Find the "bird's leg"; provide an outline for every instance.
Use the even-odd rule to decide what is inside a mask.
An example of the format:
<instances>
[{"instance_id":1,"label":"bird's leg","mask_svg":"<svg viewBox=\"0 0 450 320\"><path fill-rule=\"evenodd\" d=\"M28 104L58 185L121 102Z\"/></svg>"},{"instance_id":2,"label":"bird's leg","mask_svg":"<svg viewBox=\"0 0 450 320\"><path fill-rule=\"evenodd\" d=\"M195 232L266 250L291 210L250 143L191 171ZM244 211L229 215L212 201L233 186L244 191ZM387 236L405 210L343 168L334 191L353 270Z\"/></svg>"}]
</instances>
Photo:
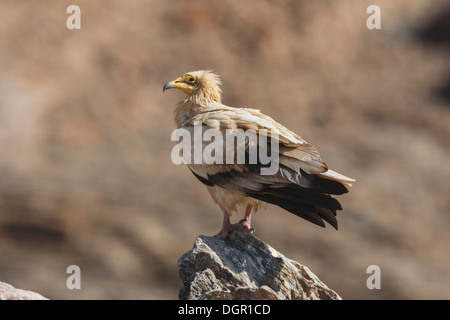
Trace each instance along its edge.
<instances>
[{"instance_id":1,"label":"bird's leg","mask_svg":"<svg viewBox=\"0 0 450 320\"><path fill-rule=\"evenodd\" d=\"M235 224L231 224L230 215L229 213L224 211L223 222L222 228L219 232L219 233L214 236L215 238L220 239L224 239L227 237L228 233L235 229L243 227L239 223Z\"/></svg>"},{"instance_id":2,"label":"bird's leg","mask_svg":"<svg viewBox=\"0 0 450 320\"><path fill-rule=\"evenodd\" d=\"M256 230L252 227L251 226L251 217L253 210L253 205L249 204L250 205L247 205L245 212L244 219L242 219L239 223L244 229L251 233L254 233L255 231Z\"/></svg>"},{"instance_id":3,"label":"bird's leg","mask_svg":"<svg viewBox=\"0 0 450 320\"><path fill-rule=\"evenodd\" d=\"M228 233L236 229L243 228L249 232L250 233L254 233L254 229L251 225L251 217L253 210L253 205L247 205L245 212L244 219L243 219L238 223L232 224L230 219L231 215L228 212L224 211L223 222L222 229L214 237L218 239L224 239L227 237Z\"/></svg>"}]
</instances>

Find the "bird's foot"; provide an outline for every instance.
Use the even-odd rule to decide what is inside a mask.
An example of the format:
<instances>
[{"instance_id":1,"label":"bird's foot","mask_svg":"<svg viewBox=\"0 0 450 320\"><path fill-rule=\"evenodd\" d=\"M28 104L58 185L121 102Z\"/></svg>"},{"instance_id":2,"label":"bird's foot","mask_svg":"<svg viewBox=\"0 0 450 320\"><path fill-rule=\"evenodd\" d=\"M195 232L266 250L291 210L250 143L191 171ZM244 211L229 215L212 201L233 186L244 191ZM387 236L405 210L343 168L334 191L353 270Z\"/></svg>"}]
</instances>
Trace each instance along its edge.
<instances>
[{"instance_id":1,"label":"bird's foot","mask_svg":"<svg viewBox=\"0 0 450 320\"><path fill-rule=\"evenodd\" d=\"M220 232L213 236L216 239L222 240L225 239L228 235L228 231L222 229Z\"/></svg>"},{"instance_id":2,"label":"bird's foot","mask_svg":"<svg viewBox=\"0 0 450 320\"><path fill-rule=\"evenodd\" d=\"M242 228L252 234L256 231L255 230L251 225L251 217L253 206L249 204L246 208L244 219L240 220L239 223L232 224L230 219L231 215L227 212L225 211L224 213L222 229L214 237L218 239L225 239L231 231Z\"/></svg>"},{"instance_id":3,"label":"bird's foot","mask_svg":"<svg viewBox=\"0 0 450 320\"><path fill-rule=\"evenodd\" d=\"M214 238L219 239L225 239L228 235L231 232L237 229L242 229L246 230L250 233L252 234L256 231L255 230L250 224L248 220L242 219L244 220L239 221L239 223L225 225L222 228L214 237Z\"/></svg>"},{"instance_id":4,"label":"bird's foot","mask_svg":"<svg viewBox=\"0 0 450 320\"><path fill-rule=\"evenodd\" d=\"M219 239L225 239L231 231L235 230L242 227L240 223L235 223L237 224L230 224L224 225L220 231L214 237L214 238Z\"/></svg>"},{"instance_id":5,"label":"bird's foot","mask_svg":"<svg viewBox=\"0 0 450 320\"><path fill-rule=\"evenodd\" d=\"M253 234L255 233L255 230L252 226L251 228L251 224L250 221L246 219L243 219L239 221L239 224L246 230L250 233Z\"/></svg>"}]
</instances>

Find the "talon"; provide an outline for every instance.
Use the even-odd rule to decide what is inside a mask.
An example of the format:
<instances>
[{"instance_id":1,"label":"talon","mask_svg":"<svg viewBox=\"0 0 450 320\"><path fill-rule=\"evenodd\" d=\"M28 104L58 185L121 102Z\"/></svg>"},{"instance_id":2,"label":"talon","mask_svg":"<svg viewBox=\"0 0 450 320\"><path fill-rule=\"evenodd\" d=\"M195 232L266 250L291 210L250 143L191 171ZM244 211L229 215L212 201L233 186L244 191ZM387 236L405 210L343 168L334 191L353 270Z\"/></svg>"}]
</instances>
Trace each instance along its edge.
<instances>
[{"instance_id":1,"label":"talon","mask_svg":"<svg viewBox=\"0 0 450 320\"><path fill-rule=\"evenodd\" d=\"M243 219L239 221L239 224L246 230L251 234L253 234L255 231L256 230L252 227L251 227L250 223L251 222L246 219Z\"/></svg>"}]
</instances>

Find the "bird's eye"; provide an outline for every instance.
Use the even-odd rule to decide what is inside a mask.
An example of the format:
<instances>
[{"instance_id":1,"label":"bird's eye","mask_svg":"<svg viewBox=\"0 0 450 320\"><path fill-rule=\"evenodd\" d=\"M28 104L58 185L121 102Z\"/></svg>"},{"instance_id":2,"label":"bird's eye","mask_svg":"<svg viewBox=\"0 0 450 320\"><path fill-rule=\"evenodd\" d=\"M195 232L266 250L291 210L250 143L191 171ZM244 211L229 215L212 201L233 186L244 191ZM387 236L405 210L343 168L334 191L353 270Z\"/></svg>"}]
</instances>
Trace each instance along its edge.
<instances>
[{"instance_id":1,"label":"bird's eye","mask_svg":"<svg viewBox=\"0 0 450 320\"><path fill-rule=\"evenodd\" d=\"M193 83L195 82L195 78L191 76L190 78L189 76L188 82Z\"/></svg>"}]
</instances>

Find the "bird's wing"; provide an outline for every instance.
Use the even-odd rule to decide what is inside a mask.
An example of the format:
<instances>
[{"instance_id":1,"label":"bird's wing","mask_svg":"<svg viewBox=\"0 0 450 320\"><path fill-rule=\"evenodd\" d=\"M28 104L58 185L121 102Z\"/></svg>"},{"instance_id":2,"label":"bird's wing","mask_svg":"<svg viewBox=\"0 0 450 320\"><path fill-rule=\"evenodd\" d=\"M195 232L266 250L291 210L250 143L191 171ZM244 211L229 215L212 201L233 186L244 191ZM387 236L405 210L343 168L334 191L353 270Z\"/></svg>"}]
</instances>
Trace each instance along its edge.
<instances>
[{"instance_id":1,"label":"bird's wing","mask_svg":"<svg viewBox=\"0 0 450 320\"><path fill-rule=\"evenodd\" d=\"M254 130L258 135L267 133L263 130L270 130L278 135L279 148L278 153L279 169L276 173L268 175L262 175L260 169L265 166L259 160L255 163L245 163L221 164L217 163L211 164L188 164L190 170L206 185L216 185L239 194L277 205L303 218L324 227L323 219L337 229L336 210L342 209L338 201L330 196L330 194L342 194L348 191L341 179L348 178L341 175L329 177L323 176L329 171L316 149L300 137L271 118L263 114L259 110L243 108L233 108L218 104L213 107L192 117L182 125L184 129L193 130L195 123L201 122L203 129L214 129L223 133L227 130ZM244 147L248 151L248 145L235 147ZM205 147L210 142L202 142Z\"/></svg>"},{"instance_id":2,"label":"bird's wing","mask_svg":"<svg viewBox=\"0 0 450 320\"><path fill-rule=\"evenodd\" d=\"M320 155L317 150L298 135L277 122L270 117L265 115L258 110L246 108L233 108L218 104L215 107L196 115L183 124L183 127L192 129L195 123L199 122L203 125L205 130L210 129L218 130L224 134L227 130L234 131L241 129L245 132L252 131L258 135L268 135L268 142L276 138L278 145L279 163L298 173L302 170L309 174L319 174L327 171L328 169L325 163L320 159Z\"/></svg>"}]
</instances>

